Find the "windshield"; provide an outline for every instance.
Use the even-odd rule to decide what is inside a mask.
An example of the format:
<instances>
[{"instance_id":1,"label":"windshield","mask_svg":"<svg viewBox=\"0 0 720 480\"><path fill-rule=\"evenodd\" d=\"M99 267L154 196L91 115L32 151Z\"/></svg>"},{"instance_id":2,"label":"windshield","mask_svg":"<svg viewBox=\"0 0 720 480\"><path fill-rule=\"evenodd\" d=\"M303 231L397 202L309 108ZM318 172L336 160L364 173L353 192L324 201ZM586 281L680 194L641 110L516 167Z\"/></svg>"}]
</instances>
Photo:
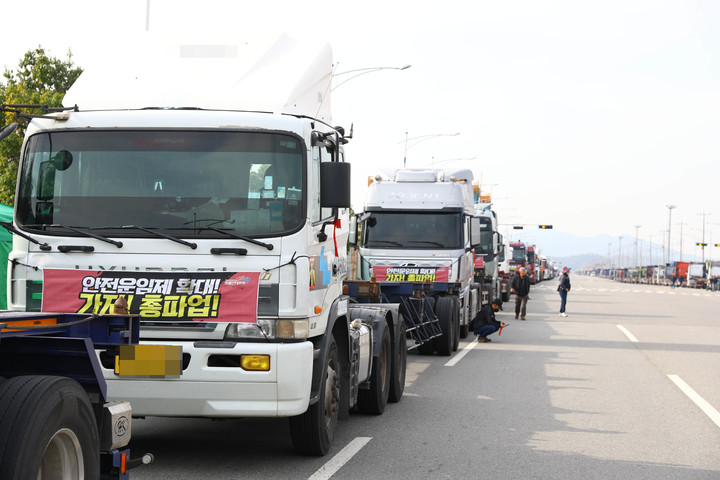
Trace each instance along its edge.
<instances>
[{"instance_id":1,"label":"windshield","mask_svg":"<svg viewBox=\"0 0 720 480\"><path fill-rule=\"evenodd\" d=\"M304 220L303 169L303 147L299 139L289 135L251 132L111 131L45 133L32 136L28 141L20 178L17 202L18 222L22 228L44 230L51 224L103 230L103 234L148 236L152 233L136 230L112 230L112 226L134 226L163 229L177 236L224 237L223 233L206 227L241 235L270 235L299 228ZM72 231L52 229L46 232L74 236Z\"/></svg>"},{"instance_id":2,"label":"windshield","mask_svg":"<svg viewBox=\"0 0 720 480\"><path fill-rule=\"evenodd\" d=\"M520 264L525 262L526 259L525 250L523 247L512 247L512 258L510 259L510 263L516 264Z\"/></svg>"},{"instance_id":3,"label":"windshield","mask_svg":"<svg viewBox=\"0 0 720 480\"><path fill-rule=\"evenodd\" d=\"M437 249L437 248L458 249L463 247L463 218L462 213L432 213L384 212L382 213L372 213L365 223L362 246L372 248L392 248Z\"/></svg>"},{"instance_id":4,"label":"windshield","mask_svg":"<svg viewBox=\"0 0 720 480\"><path fill-rule=\"evenodd\" d=\"M491 219L486 217L479 217L480 223L480 244L475 247L475 253L482 255L494 255L493 246L493 236Z\"/></svg>"}]
</instances>

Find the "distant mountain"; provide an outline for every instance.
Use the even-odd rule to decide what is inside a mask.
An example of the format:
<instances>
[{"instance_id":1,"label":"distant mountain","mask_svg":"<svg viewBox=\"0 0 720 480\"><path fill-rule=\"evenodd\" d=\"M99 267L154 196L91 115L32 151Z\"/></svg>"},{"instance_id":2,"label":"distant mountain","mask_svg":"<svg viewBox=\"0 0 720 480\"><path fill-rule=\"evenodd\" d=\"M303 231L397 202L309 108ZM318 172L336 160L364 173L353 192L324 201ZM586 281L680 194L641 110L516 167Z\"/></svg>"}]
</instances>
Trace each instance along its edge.
<instances>
[{"instance_id":1,"label":"distant mountain","mask_svg":"<svg viewBox=\"0 0 720 480\"><path fill-rule=\"evenodd\" d=\"M566 266L570 268L574 271L595 266L596 265L605 263L607 257L591 254L585 254L581 255L576 255L564 257L547 256L550 260L564 267Z\"/></svg>"},{"instance_id":2,"label":"distant mountain","mask_svg":"<svg viewBox=\"0 0 720 480\"><path fill-rule=\"evenodd\" d=\"M533 241L538 247L542 255L546 256L551 260L574 269L605 263L617 264L619 241L618 237L605 234L598 235L593 237L581 237L555 230L545 230L540 234L536 235ZM623 256L623 263L626 267L634 262L634 237L627 235L622 237ZM649 246L646 242L642 242L638 262L644 265L649 264ZM655 243L653 250L652 264L662 263L662 247ZM701 259L685 254L683 260L687 261L696 261ZM672 258L678 259L678 253L673 251Z\"/></svg>"},{"instance_id":3,"label":"distant mountain","mask_svg":"<svg viewBox=\"0 0 720 480\"><path fill-rule=\"evenodd\" d=\"M543 254L549 257L569 257L588 254L594 254L607 257L609 244L615 245L615 253L617 253L617 246L618 238L604 234L589 238L585 237L581 237L555 230L544 230L540 239L536 243ZM631 242L628 236L625 240Z\"/></svg>"}]
</instances>

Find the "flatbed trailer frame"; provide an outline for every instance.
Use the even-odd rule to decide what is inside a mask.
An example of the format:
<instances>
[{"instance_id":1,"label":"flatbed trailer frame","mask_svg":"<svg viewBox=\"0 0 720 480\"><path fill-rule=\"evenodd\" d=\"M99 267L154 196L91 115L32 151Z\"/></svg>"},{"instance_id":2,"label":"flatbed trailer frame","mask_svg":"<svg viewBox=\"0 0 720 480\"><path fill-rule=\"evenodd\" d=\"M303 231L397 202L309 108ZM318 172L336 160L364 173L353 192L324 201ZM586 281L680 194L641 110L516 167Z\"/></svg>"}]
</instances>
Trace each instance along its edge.
<instances>
[{"instance_id":1,"label":"flatbed trailer frame","mask_svg":"<svg viewBox=\"0 0 720 480\"><path fill-rule=\"evenodd\" d=\"M435 304L440 297L457 295L461 285L454 282L390 282L356 281L346 280L345 285L348 289L348 295L359 303L395 303L399 304L407 337L414 341L408 343L408 350L418 349L419 352L427 354L433 352L433 340L442 338L444 332L449 326L443 323L456 321L451 317L447 317L436 314ZM450 349L438 349L439 353L448 355L457 347L453 345ZM460 331L455 331L454 336L459 340ZM455 338L452 343L457 343Z\"/></svg>"},{"instance_id":2,"label":"flatbed trailer frame","mask_svg":"<svg viewBox=\"0 0 720 480\"><path fill-rule=\"evenodd\" d=\"M127 480L129 468L152 462L152 455L148 454L131 461L128 445L130 439L132 411L128 402L106 402L107 388L94 347L116 347L136 345L139 337L139 318L135 315L93 315L35 312L7 312L0 312L0 411L6 413L0 420L0 479L45 478L50 464L54 470L62 468L64 478L91 478Z\"/></svg>"}]
</instances>

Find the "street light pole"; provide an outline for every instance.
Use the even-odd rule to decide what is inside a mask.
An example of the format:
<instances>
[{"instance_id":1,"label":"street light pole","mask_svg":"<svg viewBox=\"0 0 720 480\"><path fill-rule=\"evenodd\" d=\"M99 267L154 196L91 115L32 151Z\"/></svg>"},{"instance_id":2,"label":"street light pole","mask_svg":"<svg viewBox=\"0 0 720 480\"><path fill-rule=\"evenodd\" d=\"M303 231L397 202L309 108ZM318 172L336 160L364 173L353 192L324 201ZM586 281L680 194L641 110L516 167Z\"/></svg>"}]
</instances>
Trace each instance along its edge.
<instances>
[{"instance_id":1,"label":"street light pole","mask_svg":"<svg viewBox=\"0 0 720 480\"><path fill-rule=\"evenodd\" d=\"M431 134L408 138L408 132L406 132L406 137L404 141L405 145L405 150L403 162L403 168L406 168L407 151L411 148L424 141L434 138L444 136L456 136L460 134L460 131L452 134L443 133L439 134ZM414 144L408 145L409 141L417 140Z\"/></svg>"},{"instance_id":2,"label":"street light pole","mask_svg":"<svg viewBox=\"0 0 720 480\"><path fill-rule=\"evenodd\" d=\"M702 217L703 221L702 226L702 239L701 243L702 253L702 258L703 264L705 261L705 251L704 253L705 247L705 221L706 213L703 210Z\"/></svg>"},{"instance_id":3,"label":"street light pole","mask_svg":"<svg viewBox=\"0 0 720 480\"><path fill-rule=\"evenodd\" d=\"M638 260L638 232L641 225L636 225L634 226L636 230L635 245L634 243L635 250L634 254L635 258L634 262L636 267L639 267Z\"/></svg>"},{"instance_id":4,"label":"street light pole","mask_svg":"<svg viewBox=\"0 0 720 480\"><path fill-rule=\"evenodd\" d=\"M331 92L332 91L347 82L359 76L378 71L383 70L400 70L398 71L406 70L412 66L408 64L401 67L372 67L356 69L343 72L336 73L331 76L334 78L343 75L350 74L354 74L347 78L346 78L336 85L331 88Z\"/></svg>"},{"instance_id":5,"label":"street light pole","mask_svg":"<svg viewBox=\"0 0 720 480\"><path fill-rule=\"evenodd\" d=\"M677 205L666 205L669 211L668 230L667 256L667 263L671 262L670 256L671 258L671 220L672 210L677 207L675 206Z\"/></svg>"}]
</instances>

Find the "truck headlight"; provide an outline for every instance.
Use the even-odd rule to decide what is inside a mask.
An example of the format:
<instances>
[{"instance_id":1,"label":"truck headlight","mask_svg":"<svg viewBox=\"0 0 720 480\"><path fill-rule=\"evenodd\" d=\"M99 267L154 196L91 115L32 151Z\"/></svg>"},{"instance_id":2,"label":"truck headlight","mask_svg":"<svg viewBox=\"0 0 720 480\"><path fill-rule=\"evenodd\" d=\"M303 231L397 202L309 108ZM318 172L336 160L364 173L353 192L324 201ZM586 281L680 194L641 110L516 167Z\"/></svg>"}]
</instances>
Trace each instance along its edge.
<instances>
[{"instance_id":1,"label":"truck headlight","mask_svg":"<svg viewBox=\"0 0 720 480\"><path fill-rule=\"evenodd\" d=\"M278 320L276 323L276 338L297 339L306 339L309 334L309 319L304 319L302 320Z\"/></svg>"},{"instance_id":2,"label":"truck headlight","mask_svg":"<svg viewBox=\"0 0 720 480\"><path fill-rule=\"evenodd\" d=\"M226 339L250 339L264 338L276 340L305 340L309 335L309 319L294 320L281 319L279 320L260 320L256 323L233 323L229 325L225 335Z\"/></svg>"}]
</instances>

